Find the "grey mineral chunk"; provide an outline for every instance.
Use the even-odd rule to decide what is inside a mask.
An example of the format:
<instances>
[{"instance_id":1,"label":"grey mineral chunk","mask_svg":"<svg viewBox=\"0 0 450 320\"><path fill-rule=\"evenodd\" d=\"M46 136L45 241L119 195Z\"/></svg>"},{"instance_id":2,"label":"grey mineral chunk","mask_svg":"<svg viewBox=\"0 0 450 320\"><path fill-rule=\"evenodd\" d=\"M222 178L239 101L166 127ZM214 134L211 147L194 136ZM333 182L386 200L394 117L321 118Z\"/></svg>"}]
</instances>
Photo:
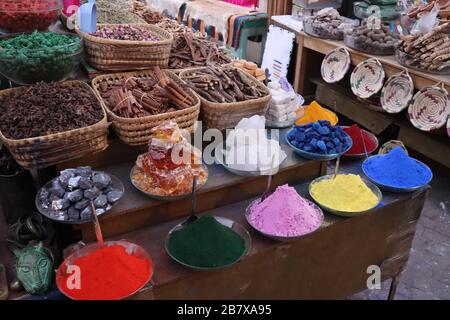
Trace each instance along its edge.
<instances>
[{"instance_id":1,"label":"grey mineral chunk","mask_svg":"<svg viewBox=\"0 0 450 320\"><path fill-rule=\"evenodd\" d=\"M70 201L69 201L66 199L60 199L52 202L52 209L55 210L60 211L58 210L63 210L67 209L70 205Z\"/></svg>"},{"instance_id":2,"label":"grey mineral chunk","mask_svg":"<svg viewBox=\"0 0 450 320\"><path fill-rule=\"evenodd\" d=\"M80 218L84 220L85 219L90 219L92 215L92 210L90 206L89 206L85 208L81 211L80 216Z\"/></svg>"},{"instance_id":3,"label":"grey mineral chunk","mask_svg":"<svg viewBox=\"0 0 450 320\"><path fill-rule=\"evenodd\" d=\"M66 195L68 200L70 200L72 202L76 202L80 201L83 197L83 191L80 189L78 189L71 192L68 192Z\"/></svg>"},{"instance_id":4,"label":"grey mineral chunk","mask_svg":"<svg viewBox=\"0 0 450 320\"><path fill-rule=\"evenodd\" d=\"M85 167L78 167L75 172L76 175L84 177L91 177L92 173L92 168L88 166L83 166Z\"/></svg>"},{"instance_id":5,"label":"grey mineral chunk","mask_svg":"<svg viewBox=\"0 0 450 320\"><path fill-rule=\"evenodd\" d=\"M56 212L52 212L51 215L54 218L52 219L61 220L67 220L68 218L68 217L64 211L54 211Z\"/></svg>"},{"instance_id":6,"label":"grey mineral chunk","mask_svg":"<svg viewBox=\"0 0 450 320\"><path fill-rule=\"evenodd\" d=\"M56 195L57 197L61 198L64 196L65 190L61 185L59 181L58 180L54 180L51 185L50 191L52 195Z\"/></svg>"},{"instance_id":7,"label":"grey mineral chunk","mask_svg":"<svg viewBox=\"0 0 450 320\"><path fill-rule=\"evenodd\" d=\"M91 177L81 177L79 181L79 187L82 189L89 189L93 187L93 183L90 178Z\"/></svg>"},{"instance_id":8,"label":"grey mineral chunk","mask_svg":"<svg viewBox=\"0 0 450 320\"><path fill-rule=\"evenodd\" d=\"M62 171L61 171L59 176L58 179L61 185L64 189L67 189L69 184L69 179L73 177L75 174L75 170L71 169L67 169Z\"/></svg>"},{"instance_id":9,"label":"grey mineral chunk","mask_svg":"<svg viewBox=\"0 0 450 320\"><path fill-rule=\"evenodd\" d=\"M96 215L100 215L106 212L107 211L103 208L99 208L97 209L96 210Z\"/></svg>"},{"instance_id":10,"label":"grey mineral chunk","mask_svg":"<svg viewBox=\"0 0 450 320\"><path fill-rule=\"evenodd\" d=\"M95 186L101 189L104 189L111 185L111 181L112 183L110 176L107 174L103 172L100 172L93 175L92 180Z\"/></svg>"},{"instance_id":11,"label":"grey mineral chunk","mask_svg":"<svg viewBox=\"0 0 450 320\"><path fill-rule=\"evenodd\" d=\"M114 204L116 202L121 198L122 194L122 192L118 190L112 190L114 191L110 191L107 195L108 201L110 204Z\"/></svg>"},{"instance_id":12,"label":"grey mineral chunk","mask_svg":"<svg viewBox=\"0 0 450 320\"><path fill-rule=\"evenodd\" d=\"M80 218L80 211L73 206L70 206L67 212L68 217L72 220L79 220Z\"/></svg>"},{"instance_id":13,"label":"grey mineral chunk","mask_svg":"<svg viewBox=\"0 0 450 320\"><path fill-rule=\"evenodd\" d=\"M40 193L39 195L39 199L41 203L45 203L48 202L49 196L50 196L50 192L47 189L43 188Z\"/></svg>"},{"instance_id":14,"label":"grey mineral chunk","mask_svg":"<svg viewBox=\"0 0 450 320\"><path fill-rule=\"evenodd\" d=\"M84 198L91 200L93 200L97 198L101 193L101 192L97 187L93 187L93 188L85 190L84 193Z\"/></svg>"},{"instance_id":15,"label":"grey mineral chunk","mask_svg":"<svg viewBox=\"0 0 450 320\"><path fill-rule=\"evenodd\" d=\"M88 199L83 199L81 200L76 203L75 203L74 207L79 210L81 210L89 206L90 202Z\"/></svg>"},{"instance_id":16,"label":"grey mineral chunk","mask_svg":"<svg viewBox=\"0 0 450 320\"><path fill-rule=\"evenodd\" d=\"M75 176L69 179L68 187L72 190L75 189L79 187L79 182L81 178L80 176Z\"/></svg>"},{"instance_id":17,"label":"grey mineral chunk","mask_svg":"<svg viewBox=\"0 0 450 320\"><path fill-rule=\"evenodd\" d=\"M97 208L105 207L107 205L108 201L107 196L103 194L100 194L94 201L94 206Z\"/></svg>"}]
</instances>

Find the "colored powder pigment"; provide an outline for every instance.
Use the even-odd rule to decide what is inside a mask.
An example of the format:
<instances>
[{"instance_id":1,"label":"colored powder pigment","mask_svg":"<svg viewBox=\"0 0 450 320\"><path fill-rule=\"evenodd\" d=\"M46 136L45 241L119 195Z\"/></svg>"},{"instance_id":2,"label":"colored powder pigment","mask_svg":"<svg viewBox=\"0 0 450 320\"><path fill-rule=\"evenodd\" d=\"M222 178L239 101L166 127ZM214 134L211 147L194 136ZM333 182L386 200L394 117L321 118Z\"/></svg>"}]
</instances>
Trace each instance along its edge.
<instances>
[{"instance_id":1,"label":"colored powder pigment","mask_svg":"<svg viewBox=\"0 0 450 320\"><path fill-rule=\"evenodd\" d=\"M408 156L401 147L395 147L387 154L370 158L363 163L363 169L366 175L378 183L388 186L399 188L414 188L422 186L428 183L432 178L432 172L429 167Z\"/></svg>"},{"instance_id":2,"label":"colored powder pigment","mask_svg":"<svg viewBox=\"0 0 450 320\"><path fill-rule=\"evenodd\" d=\"M241 236L229 228L221 224L213 217L209 215L205 215L180 230L173 232L168 243L168 248L171 255L179 261L190 266L205 268L214 268L228 265L236 261L242 256L245 251L245 241Z\"/></svg>"},{"instance_id":3,"label":"colored powder pigment","mask_svg":"<svg viewBox=\"0 0 450 320\"><path fill-rule=\"evenodd\" d=\"M372 191L364 182L359 175L351 174L340 174L335 177L337 178L326 179L313 183L310 188L310 192L315 201L328 208L344 212L360 212L368 210L376 206L379 201L376 195Z\"/></svg>"},{"instance_id":4,"label":"colored powder pigment","mask_svg":"<svg viewBox=\"0 0 450 320\"><path fill-rule=\"evenodd\" d=\"M312 232L319 228L321 224L323 216L320 210L311 202L299 196L295 189L287 185L284 185L279 187L268 197L262 202L254 203L249 209L249 222L253 227L263 233L274 236L290 237L301 236Z\"/></svg>"},{"instance_id":5,"label":"colored powder pigment","mask_svg":"<svg viewBox=\"0 0 450 320\"><path fill-rule=\"evenodd\" d=\"M314 100L310 105L304 108L304 114L296 122L297 125L302 125L306 124L320 120L326 120L330 122L333 126L337 124L338 118L336 114L329 110L324 108Z\"/></svg>"},{"instance_id":6,"label":"colored powder pigment","mask_svg":"<svg viewBox=\"0 0 450 320\"><path fill-rule=\"evenodd\" d=\"M361 129L355 124L349 127L343 129L351 138L353 142L352 146L346 154L351 155L358 154L362 154L366 152L371 153L376 149L377 145L376 141L364 130Z\"/></svg>"},{"instance_id":7,"label":"colored powder pigment","mask_svg":"<svg viewBox=\"0 0 450 320\"><path fill-rule=\"evenodd\" d=\"M80 267L81 283L81 289L70 289L66 286L70 280L70 274L57 273L57 283L62 286L62 290L72 298L79 300L114 300L126 297L141 288L150 278L152 266L150 261L134 254L128 254L126 248L121 245L111 245L99 249L88 255L80 257L74 260L72 264Z\"/></svg>"}]
</instances>

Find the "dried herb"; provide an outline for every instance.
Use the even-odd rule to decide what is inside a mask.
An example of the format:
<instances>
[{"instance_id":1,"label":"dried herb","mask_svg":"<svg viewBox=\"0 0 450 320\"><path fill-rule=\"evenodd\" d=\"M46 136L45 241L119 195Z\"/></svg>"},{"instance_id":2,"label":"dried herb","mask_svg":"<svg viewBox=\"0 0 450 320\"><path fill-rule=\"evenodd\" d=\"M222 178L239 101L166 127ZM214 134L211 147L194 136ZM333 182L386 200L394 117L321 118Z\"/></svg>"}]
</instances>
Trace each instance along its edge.
<instances>
[{"instance_id":1,"label":"dried herb","mask_svg":"<svg viewBox=\"0 0 450 320\"><path fill-rule=\"evenodd\" d=\"M157 41L161 40L155 33L150 30L137 26L118 24L120 25L105 26L100 28L95 32L90 35L107 39L121 40L136 41Z\"/></svg>"},{"instance_id":2,"label":"dried herb","mask_svg":"<svg viewBox=\"0 0 450 320\"><path fill-rule=\"evenodd\" d=\"M0 96L0 129L3 135L10 139L21 139L42 136L84 127L92 125L100 121L103 116L103 112L97 98L88 90L84 88L71 86L64 83L45 83L41 82L33 86L19 90L7 95Z\"/></svg>"}]
</instances>

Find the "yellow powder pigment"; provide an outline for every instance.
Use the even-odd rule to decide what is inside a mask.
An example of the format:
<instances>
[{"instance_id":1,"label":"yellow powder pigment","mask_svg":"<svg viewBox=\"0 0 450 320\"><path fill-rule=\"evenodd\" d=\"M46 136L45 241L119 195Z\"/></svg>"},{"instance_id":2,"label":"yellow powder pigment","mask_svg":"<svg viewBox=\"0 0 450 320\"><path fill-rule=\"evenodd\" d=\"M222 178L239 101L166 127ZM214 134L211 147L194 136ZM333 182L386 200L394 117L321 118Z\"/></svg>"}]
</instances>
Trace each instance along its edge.
<instances>
[{"instance_id":1,"label":"yellow powder pigment","mask_svg":"<svg viewBox=\"0 0 450 320\"><path fill-rule=\"evenodd\" d=\"M331 125L336 125L338 121L338 118L336 114L329 110L324 108L314 100L310 105L305 107L301 112L303 111L304 113L296 122L297 125L303 125L320 120L325 120L329 121Z\"/></svg>"},{"instance_id":2,"label":"yellow powder pigment","mask_svg":"<svg viewBox=\"0 0 450 320\"><path fill-rule=\"evenodd\" d=\"M334 178L322 180L311 185L311 196L319 203L329 208L344 212L359 212L368 210L377 205L378 201L377 197L358 175L352 174L339 174Z\"/></svg>"}]
</instances>

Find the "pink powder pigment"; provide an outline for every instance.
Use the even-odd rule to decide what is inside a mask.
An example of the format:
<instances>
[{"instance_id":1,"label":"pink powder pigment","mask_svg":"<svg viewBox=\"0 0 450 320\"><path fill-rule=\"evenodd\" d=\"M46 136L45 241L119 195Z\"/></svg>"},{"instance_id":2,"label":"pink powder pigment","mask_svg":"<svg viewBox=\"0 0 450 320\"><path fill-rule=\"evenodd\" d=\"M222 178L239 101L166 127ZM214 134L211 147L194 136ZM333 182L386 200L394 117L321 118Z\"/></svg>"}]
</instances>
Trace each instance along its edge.
<instances>
[{"instance_id":1,"label":"pink powder pigment","mask_svg":"<svg viewBox=\"0 0 450 320\"><path fill-rule=\"evenodd\" d=\"M312 232L319 228L323 219L323 215L319 209L310 201L299 196L295 189L286 184L277 188L265 201L261 203L257 201L253 202L249 210L249 221L252 226L263 233L274 236L293 237L301 236Z\"/></svg>"}]
</instances>

